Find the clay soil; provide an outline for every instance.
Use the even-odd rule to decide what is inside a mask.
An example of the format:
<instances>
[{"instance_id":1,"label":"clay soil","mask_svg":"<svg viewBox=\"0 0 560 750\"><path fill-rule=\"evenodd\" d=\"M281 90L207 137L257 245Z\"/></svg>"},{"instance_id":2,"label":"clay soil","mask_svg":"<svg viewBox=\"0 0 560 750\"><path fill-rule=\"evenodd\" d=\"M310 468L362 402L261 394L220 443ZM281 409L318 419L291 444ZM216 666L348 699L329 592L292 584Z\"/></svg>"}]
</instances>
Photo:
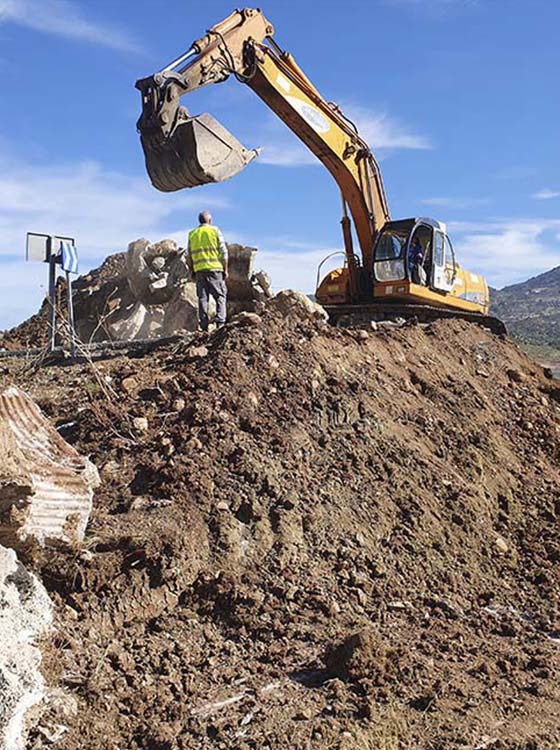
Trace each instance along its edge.
<instances>
[{"instance_id":1,"label":"clay soil","mask_svg":"<svg viewBox=\"0 0 560 750\"><path fill-rule=\"evenodd\" d=\"M29 749L57 746L61 750L288 750L509 749L544 750L560 747L560 620L558 606L560 547L560 388L513 344L465 322L449 321L370 332L348 331L312 324L290 326L267 314L259 326L235 326L139 357L24 370L20 362L4 366L2 381L25 387L71 443L97 463L102 479L84 545L72 551L28 551L24 558L41 576L57 606L57 635L44 660L48 682L78 699L75 717L49 708L29 741ZM60 724L64 728L54 745L46 741Z\"/></svg>"}]
</instances>

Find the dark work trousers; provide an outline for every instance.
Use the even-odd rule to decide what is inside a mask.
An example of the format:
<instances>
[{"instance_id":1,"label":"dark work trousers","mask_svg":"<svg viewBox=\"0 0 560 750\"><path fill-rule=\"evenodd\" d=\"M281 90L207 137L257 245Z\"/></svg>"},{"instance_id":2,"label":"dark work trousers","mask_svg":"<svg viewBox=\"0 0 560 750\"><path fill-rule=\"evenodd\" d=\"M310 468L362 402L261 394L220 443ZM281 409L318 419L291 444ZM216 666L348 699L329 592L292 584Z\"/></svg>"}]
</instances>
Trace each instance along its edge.
<instances>
[{"instance_id":1,"label":"dark work trousers","mask_svg":"<svg viewBox=\"0 0 560 750\"><path fill-rule=\"evenodd\" d=\"M216 323L219 325L226 323L226 309L227 289L223 272L219 271L200 271L196 273L196 282L198 301L198 307L199 323L202 330L207 332L209 323L208 315L209 301L210 294L214 298L216 305Z\"/></svg>"}]
</instances>

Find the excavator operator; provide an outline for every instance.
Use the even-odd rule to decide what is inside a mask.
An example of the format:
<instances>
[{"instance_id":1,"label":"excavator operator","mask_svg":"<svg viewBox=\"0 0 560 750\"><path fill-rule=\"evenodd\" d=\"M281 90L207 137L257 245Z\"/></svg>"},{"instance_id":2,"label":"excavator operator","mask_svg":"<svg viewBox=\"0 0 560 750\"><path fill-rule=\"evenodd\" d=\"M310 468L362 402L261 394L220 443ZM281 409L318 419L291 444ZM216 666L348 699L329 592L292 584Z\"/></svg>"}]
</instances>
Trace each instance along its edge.
<instances>
[{"instance_id":1,"label":"excavator operator","mask_svg":"<svg viewBox=\"0 0 560 750\"><path fill-rule=\"evenodd\" d=\"M227 295L226 281L228 273L228 264L227 247L222 233L218 227L212 225L212 215L207 211L202 211L198 216L199 226L189 232L188 241L187 263L195 279L197 291L199 326L204 331L208 331L209 323L208 313L210 295L214 298L216 305L216 324L218 328L225 324L227 313L226 309Z\"/></svg>"}]
</instances>

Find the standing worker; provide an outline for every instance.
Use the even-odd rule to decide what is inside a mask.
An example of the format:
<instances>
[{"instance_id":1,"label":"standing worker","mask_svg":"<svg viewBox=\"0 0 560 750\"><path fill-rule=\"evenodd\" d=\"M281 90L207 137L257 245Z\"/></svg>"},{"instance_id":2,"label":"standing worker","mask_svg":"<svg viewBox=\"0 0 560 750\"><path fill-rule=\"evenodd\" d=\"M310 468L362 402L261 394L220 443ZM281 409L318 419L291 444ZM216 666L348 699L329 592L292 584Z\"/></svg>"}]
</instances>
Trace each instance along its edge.
<instances>
[{"instance_id":1,"label":"standing worker","mask_svg":"<svg viewBox=\"0 0 560 750\"><path fill-rule=\"evenodd\" d=\"M189 267L195 278L197 290L199 324L202 331L208 331L209 321L208 317L209 295L213 297L216 303L216 324L218 328L226 323L226 311L228 263L227 248L224 238L219 228L212 225L212 215L207 211L202 211L199 215L199 227L189 232L188 241L188 252L187 259Z\"/></svg>"}]
</instances>

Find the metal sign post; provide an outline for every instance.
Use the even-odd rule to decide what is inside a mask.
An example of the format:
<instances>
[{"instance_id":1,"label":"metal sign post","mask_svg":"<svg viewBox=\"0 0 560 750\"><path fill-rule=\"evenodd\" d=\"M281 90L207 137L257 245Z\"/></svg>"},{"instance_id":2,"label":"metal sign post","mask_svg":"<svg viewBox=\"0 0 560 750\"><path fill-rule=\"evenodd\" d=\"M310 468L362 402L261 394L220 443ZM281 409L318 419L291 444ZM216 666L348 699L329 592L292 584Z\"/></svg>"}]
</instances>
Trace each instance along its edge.
<instances>
[{"instance_id":1,"label":"metal sign post","mask_svg":"<svg viewBox=\"0 0 560 750\"><path fill-rule=\"evenodd\" d=\"M26 259L49 263L49 284L48 288L49 310L48 327L49 349L52 353L56 347L56 283L57 265L60 265L66 276L67 288L67 295L71 356L75 358L76 350L75 323L72 290L71 273L78 274L78 258L74 238L27 232Z\"/></svg>"},{"instance_id":2,"label":"metal sign post","mask_svg":"<svg viewBox=\"0 0 560 750\"><path fill-rule=\"evenodd\" d=\"M56 329L56 256L53 251L54 237L49 237L47 241L47 250L49 266L49 280L48 297L50 305L49 310L49 348L51 352L55 349Z\"/></svg>"},{"instance_id":3,"label":"metal sign post","mask_svg":"<svg viewBox=\"0 0 560 750\"><path fill-rule=\"evenodd\" d=\"M67 290L68 300L69 325L70 329L70 343L71 357L75 359L76 353L75 328L74 309L73 303L72 284L71 276L69 271L66 271Z\"/></svg>"}]
</instances>

